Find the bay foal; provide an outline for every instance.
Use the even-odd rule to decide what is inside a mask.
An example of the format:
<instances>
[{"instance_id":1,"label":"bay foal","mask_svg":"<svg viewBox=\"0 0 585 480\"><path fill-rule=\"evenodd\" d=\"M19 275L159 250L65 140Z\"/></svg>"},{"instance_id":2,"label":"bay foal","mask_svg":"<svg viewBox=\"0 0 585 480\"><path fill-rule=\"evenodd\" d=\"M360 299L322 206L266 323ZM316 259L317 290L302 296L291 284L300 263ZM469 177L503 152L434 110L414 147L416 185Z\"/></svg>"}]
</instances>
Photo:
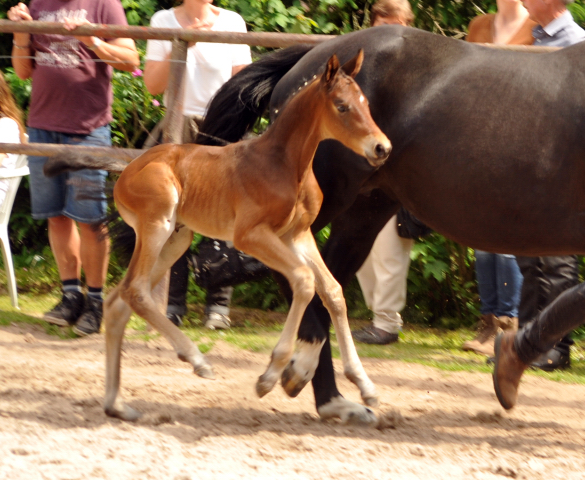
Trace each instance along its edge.
<instances>
[{"instance_id":1,"label":"bay foal","mask_svg":"<svg viewBox=\"0 0 585 480\"><path fill-rule=\"evenodd\" d=\"M335 54L328 60L324 73L300 90L284 107L273 124L262 136L223 147L166 144L152 148L129 164L123 171L114 188L114 198L121 217L136 231L136 245L126 276L107 298L104 305L104 320L106 332L106 387L105 410L108 415L128 420L137 419L141 414L124 404L119 394L120 380L120 358L124 329L133 310L168 339L181 360L191 363L198 375L212 379L213 372L196 345L168 320L153 292L171 266L190 245L194 231L210 237L233 241L235 247L255 257L287 278L293 291L293 301L281 336L273 352L269 366L256 385L257 395L262 396L272 390L292 357L297 331L304 311L316 290L330 312L336 331L346 376L357 385L366 404L374 405L378 402L375 388L361 365L351 338L342 290L325 266L309 229L321 207L322 195L312 171L312 161L319 142L325 139L336 139L366 159L374 167L380 167L390 154L390 142L371 119L367 101L353 78L361 68L363 56L361 52L341 68ZM298 368L294 375L309 375L309 369L298 374Z\"/></svg>"}]
</instances>

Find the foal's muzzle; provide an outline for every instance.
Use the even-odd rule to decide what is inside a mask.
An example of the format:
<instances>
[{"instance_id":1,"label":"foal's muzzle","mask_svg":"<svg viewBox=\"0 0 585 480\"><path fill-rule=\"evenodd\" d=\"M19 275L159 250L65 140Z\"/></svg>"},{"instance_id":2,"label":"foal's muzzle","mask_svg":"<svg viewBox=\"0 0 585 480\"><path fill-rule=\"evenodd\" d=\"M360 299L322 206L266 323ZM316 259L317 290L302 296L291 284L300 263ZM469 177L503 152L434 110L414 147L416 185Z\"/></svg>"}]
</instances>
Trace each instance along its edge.
<instances>
[{"instance_id":1,"label":"foal's muzzle","mask_svg":"<svg viewBox=\"0 0 585 480\"><path fill-rule=\"evenodd\" d=\"M369 148L366 157L368 161L372 166L376 167L380 167L388 158L392 148L389 140L384 135L384 139L375 138L370 150Z\"/></svg>"}]
</instances>

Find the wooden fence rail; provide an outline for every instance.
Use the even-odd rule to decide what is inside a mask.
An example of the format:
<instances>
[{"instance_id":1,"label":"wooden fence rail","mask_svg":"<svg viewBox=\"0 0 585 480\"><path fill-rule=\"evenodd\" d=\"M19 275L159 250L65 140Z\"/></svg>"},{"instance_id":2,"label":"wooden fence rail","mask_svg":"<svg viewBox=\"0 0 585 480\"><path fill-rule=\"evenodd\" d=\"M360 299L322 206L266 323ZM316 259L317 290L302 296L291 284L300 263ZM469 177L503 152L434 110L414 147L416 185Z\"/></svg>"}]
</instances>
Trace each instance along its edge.
<instances>
[{"instance_id":1,"label":"wooden fence rail","mask_svg":"<svg viewBox=\"0 0 585 480\"><path fill-rule=\"evenodd\" d=\"M162 40L181 40L187 42L198 42L240 44L278 48L285 47L301 43L316 44L336 37L332 35L313 35L267 32L226 32L200 31L180 28L172 29L140 26L96 25L83 25L75 29L75 35L97 36L107 38L157 39ZM62 23L54 22L27 21L15 22L8 20L0 20L0 32L4 33L23 32L34 34L47 34L74 35L71 31L66 30Z\"/></svg>"}]
</instances>

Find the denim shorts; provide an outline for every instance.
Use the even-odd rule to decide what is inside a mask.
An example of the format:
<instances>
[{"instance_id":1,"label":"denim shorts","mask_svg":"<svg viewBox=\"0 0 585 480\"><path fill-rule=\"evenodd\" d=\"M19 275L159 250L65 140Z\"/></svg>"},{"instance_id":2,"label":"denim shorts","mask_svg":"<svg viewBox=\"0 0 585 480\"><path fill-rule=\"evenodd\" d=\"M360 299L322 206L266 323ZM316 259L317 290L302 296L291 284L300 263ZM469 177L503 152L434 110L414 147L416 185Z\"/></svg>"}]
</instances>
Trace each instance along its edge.
<instances>
[{"instance_id":1,"label":"denim shorts","mask_svg":"<svg viewBox=\"0 0 585 480\"><path fill-rule=\"evenodd\" d=\"M106 171L85 169L77 172L65 173L55 177L49 178L44 175L43 170L47 157L29 156L28 160L30 172L30 192L33 219L45 219L62 215L82 223L93 223L105 220L107 206L105 194ZM87 135L77 134L67 134L28 127L29 142L53 144L95 146L111 146L111 136L110 125L97 128ZM77 198L79 194L89 196L91 199Z\"/></svg>"}]
</instances>

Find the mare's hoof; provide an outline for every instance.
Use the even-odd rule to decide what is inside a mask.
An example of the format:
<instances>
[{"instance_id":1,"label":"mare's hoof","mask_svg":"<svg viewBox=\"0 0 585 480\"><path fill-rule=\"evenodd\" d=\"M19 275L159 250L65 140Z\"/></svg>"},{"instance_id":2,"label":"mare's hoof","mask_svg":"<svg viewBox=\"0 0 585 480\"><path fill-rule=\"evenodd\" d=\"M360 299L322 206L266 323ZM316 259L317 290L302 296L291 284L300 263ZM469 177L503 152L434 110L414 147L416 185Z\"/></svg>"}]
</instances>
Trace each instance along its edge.
<instances>
[{"instance_id":1,"label":"mare's hoof","mask_svg":"<svg viewBox=\"0 0 585 480\"><path fill-rule=\"evenodd\" d=\"M358 426L374 427L378 424L378 420L376 416L373 411L368 408L364 407L363 410L350 411L346 416L341 418L342 423L347 425Z\"/></svg>"},{"instance_id":2,"label":"mare's hoof","mask_svg":"<svg viewBox=\"0 0 585 480\"><path fill-rule=\"evenodd\" d=\"M214 380L215 376L213 370L211 366L207 364L205 364L193 370L199 376L206 379Z\"/></svg>"},{"instance_id":3,"label":"mare's hoof","mask_svg":"<svg viewBox=\"0 0 585 480\"><path fill-rule=\"evenodd\" d=\"M294 363L290 362L287 366L283 372L281 376L281 384L283 388L288 395L293 398L297 396L308 383L309 379L300 378L294 368Z\"/></svg>"},{"instance_id":4,"label":"mare's hoof","mask_svg":"<svg viewBox=\"0 0 585 480\"><path fill-rule=\"evenodd\" d=\"M142 414L138 411L124 404L122 408L118 408L112 407L110 408L106 407L105 410L106 415L114 418L118 418L125 421L132 421L130 422L136 421L142 417Z\"/></svg>"},{"instance_id":5,"label":"mare's hoof","mask_svg":"<svg viewBox=\"0 0 585 480\"><path fill-rule=\"evenodd\" d=\"M365 427L374 427L378 424L378 420L373 411L369 408L354 402L349 401L340 396L334 397L327 403L318 407L318 413L322 420L327 420L335 418L339 418L343 424Z\"/></svg>"}]
</instances>

